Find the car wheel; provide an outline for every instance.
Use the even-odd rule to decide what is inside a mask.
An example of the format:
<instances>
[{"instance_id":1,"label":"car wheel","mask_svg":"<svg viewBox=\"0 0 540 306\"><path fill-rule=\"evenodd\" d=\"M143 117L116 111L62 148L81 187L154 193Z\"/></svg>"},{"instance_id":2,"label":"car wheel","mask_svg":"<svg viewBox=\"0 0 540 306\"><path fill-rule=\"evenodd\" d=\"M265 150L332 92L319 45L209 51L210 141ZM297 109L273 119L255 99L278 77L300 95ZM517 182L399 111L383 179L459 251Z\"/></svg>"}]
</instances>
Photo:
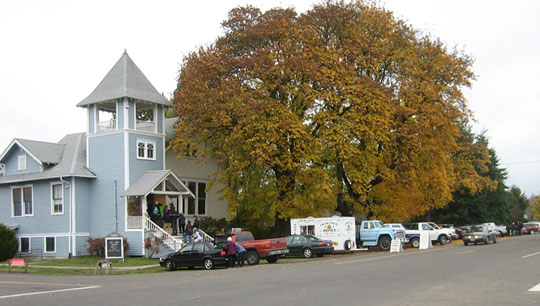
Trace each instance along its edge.
<instances>
[{"instance_id":1,"label":"car wheel","mask_svg":"<svg viewBox=\"0 0 540 306\"><path fill-rule=\"evenodd\" d=\"M379 239L379 243L378 245L381 250L386 251L390 250L391 245L391 241L390 237L386 236L384 236Z\"/></svg>"},{"instance_id":2,"label":"car wheel","mask_svg":"<svg viewBox=\"0 0 540 306\"><path fill-rule=\"evenodd\" d=\"M258 264L260 260L259 256L257 252L253 250L249 251L248 251L246 255L247 257L247 261L249 265L254 265Z\"/></svg>"},{"instance_id":3,"label":"car wheel","mask_svg":"<svg viewBox=\"0 0 540 306\"><path fill-rule=\"evenodd\" d=\"M486 238L486 244L485 242L486 245L489 244L490 240L491 240L489 236Z\"/></svg>"},{"instance_id":4,"label":"car wheel","mask_svg":"<svg viewBox=\"0 0 540 306\"><path fill-rule=\"evenodd\" d=\"M415 248L419 248L419 238L415 237L416 238L412 238L410 241L410 245Z\"/></svg>"},{"instance_id":5,"label":"car wheel","mask_svg":"<svg viewBox=\"0 0 540 306\"><path fill-rule=\"evenodd\" d=\"M266 258L267 262L270 263L276 263L278 260L278 256L270 256Z\"/></svg>"},{"instance_id":6,"label":"car wheel","mask_svg":"<svg viewBox=\"0 0 540 306\"><path fill-rule=\"evenodd\" d=\"M440 245L446 245L448 241L448 239L446 235L442 235L439 237L439 241Z\"/></svg>"},{"instance_id":7,"label":"car wheel","mask_svg":"<svg viewBox=\"0 0 540 306\"><path fill-rule=\"evenodd\" d=\"M206 258L204 261L204 266L206 270L210 270L215 268L213 267L215 267L212 259L210 258Z\"/></svg>"},{"instance_id":8,"label":"car wheel","mask_svg":"<svg viewBox=\"0 0 540 306\"><path fill-rule=\"evenodd\" d=\"M305 258L309 258L313 257L313 253L311 249L309 248L304 248L302 252L302 253Z\"/></svg>"},{"instance_id":9,"label":"car wheel","mask_svg":"<svg viewBox=\"0 0 540 306\"><path fill-rule=\"evenodd\" d=\"M175 266L172 260L168 259L167 261L166 259L165 266L167 271L171 271L175 270Z\"/></svg>"}]
</instances>

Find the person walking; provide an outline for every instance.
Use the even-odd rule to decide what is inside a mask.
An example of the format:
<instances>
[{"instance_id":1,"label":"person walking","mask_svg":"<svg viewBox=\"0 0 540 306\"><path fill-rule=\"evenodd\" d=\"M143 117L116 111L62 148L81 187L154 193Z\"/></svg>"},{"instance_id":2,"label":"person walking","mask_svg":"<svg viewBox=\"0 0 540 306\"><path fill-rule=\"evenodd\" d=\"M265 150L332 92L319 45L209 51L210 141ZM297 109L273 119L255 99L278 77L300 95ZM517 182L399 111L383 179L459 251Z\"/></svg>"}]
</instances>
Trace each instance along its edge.
<instances>
[{"instance_id":1,"label":"person walking","mask_svg":"<svg viewBox=\"0 0 540 306\"><path fill-rule=\"evenodd\" d=\"M241 267L243 266L246 252L246 249L241 245L237 242L235 244L237 250L238 260L238 266Z\"/></svg>"},{"instance_id":2,"label":"person walking","mask_svg":"<svg viewBox=\"0 0 540 306\"><path fill-rule=\"evenodd\" d=\"M236 256L237 253L236 244L233 242L231 237L227 237L227 242L225 246L225 249L228 261L228 266L231 268L233 268L235 264Z\"/></svg>"},{"instance_id":3,"label":"person walking","mask_svg":"<svg viewBox=\"0 0 540 306\"><path fill-rule=\"evenodd\" d=\"M184 238L184 242L188 242L191 243L192 241L193 227L190 220L188 220L188 221L185 228Z\"/></svg>"}]
</instances>

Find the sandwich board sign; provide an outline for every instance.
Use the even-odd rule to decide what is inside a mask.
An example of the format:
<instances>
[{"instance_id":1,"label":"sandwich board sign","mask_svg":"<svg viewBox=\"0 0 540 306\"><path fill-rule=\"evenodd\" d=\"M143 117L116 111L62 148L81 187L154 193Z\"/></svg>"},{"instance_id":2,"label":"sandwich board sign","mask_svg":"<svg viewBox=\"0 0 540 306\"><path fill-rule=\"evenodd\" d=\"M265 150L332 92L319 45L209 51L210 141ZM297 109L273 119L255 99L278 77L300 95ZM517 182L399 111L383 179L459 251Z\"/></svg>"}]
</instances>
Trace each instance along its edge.
<instances>
[{"instance_id":1,"label":"sandwich board sign","mask_svg":"<svg viewBox=\"0 0 540 306\"><path fill-rule=\"evenodd\" d=\"M122 259L122 261L124 257L123 238L123 237L106 237L105 240L105 258L108 259Z\"/></svg>"},{"instance_id":2,"label":"sandwich board sign","mask_svg":"<svg viewBox=\"0 0 540 306\"><path fill-rule=\"evenodd\" d=\"M429 236L429 232L425 231L427 232L421 232L420 237L420 242L419 249L428 249L433 247Z\"/></svg>"},{"instance_id":3,"label":"sandwich board sign","mask_svg":"<svg viewBox=\"0 0 540 306\"><path fill-rule=\"evenodd\" d=\"M402 250L402 247L401 240L397 239L393 239L395 240L392 240L391 245L390 253L399 252L403 251Z\"/></svg>"}]
</instances>

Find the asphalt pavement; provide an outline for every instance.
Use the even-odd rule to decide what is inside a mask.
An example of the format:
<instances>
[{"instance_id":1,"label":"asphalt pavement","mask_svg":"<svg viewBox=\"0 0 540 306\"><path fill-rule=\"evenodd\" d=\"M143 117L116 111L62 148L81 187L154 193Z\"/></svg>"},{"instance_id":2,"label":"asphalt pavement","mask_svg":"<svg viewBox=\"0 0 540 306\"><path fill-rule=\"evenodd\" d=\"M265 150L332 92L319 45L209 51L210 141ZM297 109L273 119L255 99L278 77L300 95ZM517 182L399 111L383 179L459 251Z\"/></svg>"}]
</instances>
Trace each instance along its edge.
<instances>
[{"instance_id":1,"label":"asphalt pavement","mask_svg":"<svg viewBox=\"0 0 540 306\"><path fill-rule=\"evenodd\" d=\"M152 274L93 276L58 276L16 273L0 273L0 305L221 305L443 305L540 305L540 235L501 239L497 244L465 246L458 244L426 250L408 249L400 253L376 252L357 252L350 254L334 255L321 258L280 261L275 264L262 263L256 266L228 269L220 268L210 271L199 269Z\"/></svg>"}]
</instances>

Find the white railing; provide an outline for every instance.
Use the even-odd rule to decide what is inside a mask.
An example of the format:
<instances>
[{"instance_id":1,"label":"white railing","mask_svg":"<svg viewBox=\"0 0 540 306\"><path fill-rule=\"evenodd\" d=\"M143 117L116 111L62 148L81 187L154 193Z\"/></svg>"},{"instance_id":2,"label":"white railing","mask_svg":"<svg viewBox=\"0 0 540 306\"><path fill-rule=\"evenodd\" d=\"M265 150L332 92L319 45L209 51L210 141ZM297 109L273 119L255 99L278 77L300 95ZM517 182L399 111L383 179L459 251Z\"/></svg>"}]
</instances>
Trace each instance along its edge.
<instances>
[{"instance_id":1,"label":"white railing","mask_svg":"<svg viewBox=\"0 0 540 306\"><path fill-rule=\"evenodd\" d=\"M176 251L180 249L183 245L183 241L175 238L165 231L159 226L150 220L149 218L145 217L145 229L152 233L155 236L163 240L163 244L164 243L171 248Z\"/></svg>"},{"instance_id":2,"label":"white railing","mask_svg":"<svg viewBox=\"0 0 540 306\"><path fill-rule=\"evenodd\" d=\"M155 133L156 132L155 129L156 125L155 122L151 121L137 121L136 128L136 130L141 131L151 132Z\"/></svg>"},{"instance_id":3,"label":"white railing","mask_svg":"<svg viewBox=\"0 0 540 306\"><path fill-rule=\"evenodd\" d=\"M127 219L127 228L130 229L141 229L143 225L142 222L142 216L128 216Z\"/></svg>"},{"instance_id":4,"label":"white railing","mask_svg":"<svg viewBox=\"0 0 540 306\"><path fill-rule=\"evenodd\" d=\"M111 132L116 130L116 120L112 119L105 121L100 121L98 124L98 132L102 133L105 132Z\"/></svg>"},{"instance_id":5,"label":"white railing","mask_svg":"<svg viewBox=\"0 0 540 306\"><path fill-rule=\"evenodd\" d=\"M203 241L213 242L215 240L212 237L203 231L199 229L198 230L198 231L201 235L203 239Z\"/></svg>"}]
</instances>

